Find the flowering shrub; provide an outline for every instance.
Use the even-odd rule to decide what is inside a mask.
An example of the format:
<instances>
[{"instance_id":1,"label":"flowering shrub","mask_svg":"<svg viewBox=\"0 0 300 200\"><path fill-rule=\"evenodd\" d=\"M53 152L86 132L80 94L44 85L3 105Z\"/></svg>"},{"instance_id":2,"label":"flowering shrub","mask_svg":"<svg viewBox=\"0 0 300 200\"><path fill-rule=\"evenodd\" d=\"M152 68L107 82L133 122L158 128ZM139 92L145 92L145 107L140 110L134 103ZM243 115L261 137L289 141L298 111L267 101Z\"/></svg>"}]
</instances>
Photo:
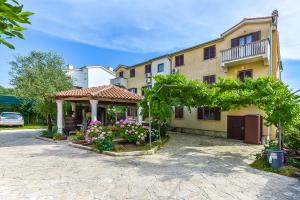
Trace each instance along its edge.
<instances>
[{"instance_id":1,"label":"flowering shrub","mask_svg":"<svg viewBox=\"0 0 300 200\"><path fill-rule=\"evenodd\" d=\"M167 136L168 125L167 122L159 120L160 119L153 119L151 124L152 126L152 139L153 141L159 139L159 133L161 137L163 137Z\"/></svg>"},{"instance_id":2,"label":"flowering shrub","mask_svg":"<svg viewBox=\"0 0 300 200\"><path fill-rule=\"evenodd\" d=\"M133 120L129 120L128 119L124 120L121 120L116 122L116 126L118 127L119 133L122 137L124 139L130 142L136 143L138 145L145 143L146 139L148 136L148 127L141 124Z\"/></svg>"},{"instance_id":3,"label":"flowering shrub","mask_svg":"<svg viewBox=\"0 0 300 200\"><path fill-rule=\"evenodd\" d=\"M99 121L95 121L90 123L86 132L85 136L85 140L87 144L95 144L97 148L101 151L109 151L113 149L114 147L113 138L114 140L114 135L112 131L108 128L103 126L103 124Z\"/></svg>"}]
</instances>

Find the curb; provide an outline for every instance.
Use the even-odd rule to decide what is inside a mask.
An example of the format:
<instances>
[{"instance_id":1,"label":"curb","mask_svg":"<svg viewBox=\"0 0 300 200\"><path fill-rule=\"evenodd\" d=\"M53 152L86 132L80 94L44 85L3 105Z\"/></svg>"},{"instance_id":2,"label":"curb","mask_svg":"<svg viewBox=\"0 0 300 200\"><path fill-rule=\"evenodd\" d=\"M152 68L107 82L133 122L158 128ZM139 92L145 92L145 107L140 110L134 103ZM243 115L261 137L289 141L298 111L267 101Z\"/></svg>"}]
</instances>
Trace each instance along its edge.
<instances>
[{"instance_id":1,"label":"curb","mask_svg":"<svg viewBox=\"0 0 300 200\"><path fill-rule=\"evenodd\" d=\"M92 151L97 153L101 153L107 155L116 157L129 156L135 156L150 155L155 154L160 148L160 146L157 146L149 150L145 151L139 151L123 152L119 152L105 151L101 152L98 150L91 147L85 146L79 144L75 144L71 142L70 141L68 145L73 147L85 150Z\"/></svg>"},{"instance_id":2,"label":"curb","mask_svg":"<svg viewBox=\"0 0 300 200\"><path fill-rule=\"evenodd\" d=\"M36 136L35 139L37 139L50 142L54 143L58 143L59 142L52 139L38 136Z\"/></svg>"}]
</instances>

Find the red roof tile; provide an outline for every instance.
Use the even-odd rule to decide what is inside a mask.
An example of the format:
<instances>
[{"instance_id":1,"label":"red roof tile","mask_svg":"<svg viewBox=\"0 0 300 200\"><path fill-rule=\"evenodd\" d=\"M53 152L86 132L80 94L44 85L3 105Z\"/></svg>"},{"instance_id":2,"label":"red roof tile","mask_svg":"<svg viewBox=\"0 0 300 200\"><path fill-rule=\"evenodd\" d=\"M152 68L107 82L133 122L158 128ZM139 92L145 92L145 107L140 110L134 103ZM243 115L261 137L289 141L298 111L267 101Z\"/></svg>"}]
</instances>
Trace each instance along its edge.
<instances>
[{"instance_id":1,"label":"red roof tile","mask_svg":"<svg viewBox=\"0 0 300 200\"><path fill-rule=\"evenodd\" d=\"M105 86L91 87L92 88L77 89L66 91L62 91L57 93L55 96L57 99L64 98L73 97L75 98L88 97L92 99L96 99L98 98L102 99L115 100L126 100L137 101L142 100L143 97L137 94L131 92L125 89L112 85L103 85Z\"/></svg>"}]
</instances>

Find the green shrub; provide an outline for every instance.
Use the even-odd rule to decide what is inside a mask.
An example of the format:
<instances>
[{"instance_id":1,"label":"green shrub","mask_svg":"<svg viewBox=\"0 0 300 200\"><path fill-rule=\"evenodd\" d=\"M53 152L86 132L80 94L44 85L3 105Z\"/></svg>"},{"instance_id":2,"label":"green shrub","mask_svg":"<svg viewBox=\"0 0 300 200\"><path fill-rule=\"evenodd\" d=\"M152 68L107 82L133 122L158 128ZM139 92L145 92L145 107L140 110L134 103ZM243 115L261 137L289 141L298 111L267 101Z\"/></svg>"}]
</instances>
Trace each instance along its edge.
<instances>
[{"instance_id":1,"label":"green shrub","mask_svg":"<svg viewBox=\"0 0 300 200\"><path fill-rule=\"evenodd\" d=\"M76 140L85 140L85 133L82 131L76 131L76 132L75 136Z\"/></svg>"},{"instance_id":2,"label":"green shrub","mask_svg":"<svg viewBox=\"0 0 300 200\"><path fill-rule=\"evenodd\" d=\"M110 151L114 149L114 143L112 139L111 138L107 138L103 139L98 138L95 142L96 146L97 149L102 152L103 151Z\"/></svg>"},{"instance_id":3,"label":"green shrub","mask_svg":"<svg viewBox=\"0 0 300 200\"><path fill-rule=\"evenodd\" d=\"M286 145L289 149L300 149L300 131L296 130L288 133L284 133L284 141Z\"/></svg>"},{"instance_id":4,"label":"green shrub","mask_svg":"<svg viewBox=\"0 0 300 200\"><path fill-rule=\"evenodd\" d=\"M290 156L285 157L287 158L288 165L290 165L296 167L300 169L300 159L299 158L297 159Z\"/></svg>"},{"instance_id":5,"label":"green shrub","mask_svg":"<svg viewBox=\"0 0 300 200\"><path fill-rule=\"evenodd\" d=\"M267 155L259 153L259 154L254 155L256 156L256 160L250 165L254 168L259 169L266 171L272 171L272 169L270 165L268 160Z\"/></svg>"}]
</instances>

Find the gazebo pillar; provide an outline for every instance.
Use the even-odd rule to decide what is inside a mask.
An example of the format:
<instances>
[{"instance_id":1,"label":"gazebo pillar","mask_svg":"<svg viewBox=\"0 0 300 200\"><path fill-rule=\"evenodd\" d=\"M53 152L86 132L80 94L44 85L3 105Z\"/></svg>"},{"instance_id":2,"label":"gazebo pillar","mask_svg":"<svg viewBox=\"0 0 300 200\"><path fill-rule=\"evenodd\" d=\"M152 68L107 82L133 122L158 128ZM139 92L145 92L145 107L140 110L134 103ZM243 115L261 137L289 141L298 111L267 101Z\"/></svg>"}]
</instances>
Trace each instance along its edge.
<instances>
[{"instance_id":1,"label":"gazebo pillar","mask_svg":"<svg viewBox=\"0 0 300 200\"><path fill-rule=\"evenodd\" d=\"M91 119L92 121L96 121L97 119L97 110L98 100L90 100L91 108Z\"/></svg>"},{"instance_id":2,"label":"gazebo pillar","mask_svg":"<svg viewBox=\"0 0 300 200\"><path fill-rule=\"evenodd\" d=\"M72 117L75 118L76 116L76 103L72 102L71 104L72 110Z\"/></svg>"},{"instance_id":3,"label":"gazebo pillar","mask_svg":"<svg viewBox=\"0 0 300 200\"><path fill-rule=\"evenodd\" d=\"M138 106L138 114L137 112L138 116L137 115L138 118L138 122L141 123L142 123L143 117L141 113L142 109L142 107L140 106Z\"/></svg>"},{"instance_id":4,"label":"gazebo pillar","mask_svg":"<svg viewBox=\"0 0 300 200\"><path fill-rule=\"evenodd\" d=\"M63 100L56 100L57 106L57 126L58 132L59 134L63 134Z\"/></svg>"}]
</instances>

